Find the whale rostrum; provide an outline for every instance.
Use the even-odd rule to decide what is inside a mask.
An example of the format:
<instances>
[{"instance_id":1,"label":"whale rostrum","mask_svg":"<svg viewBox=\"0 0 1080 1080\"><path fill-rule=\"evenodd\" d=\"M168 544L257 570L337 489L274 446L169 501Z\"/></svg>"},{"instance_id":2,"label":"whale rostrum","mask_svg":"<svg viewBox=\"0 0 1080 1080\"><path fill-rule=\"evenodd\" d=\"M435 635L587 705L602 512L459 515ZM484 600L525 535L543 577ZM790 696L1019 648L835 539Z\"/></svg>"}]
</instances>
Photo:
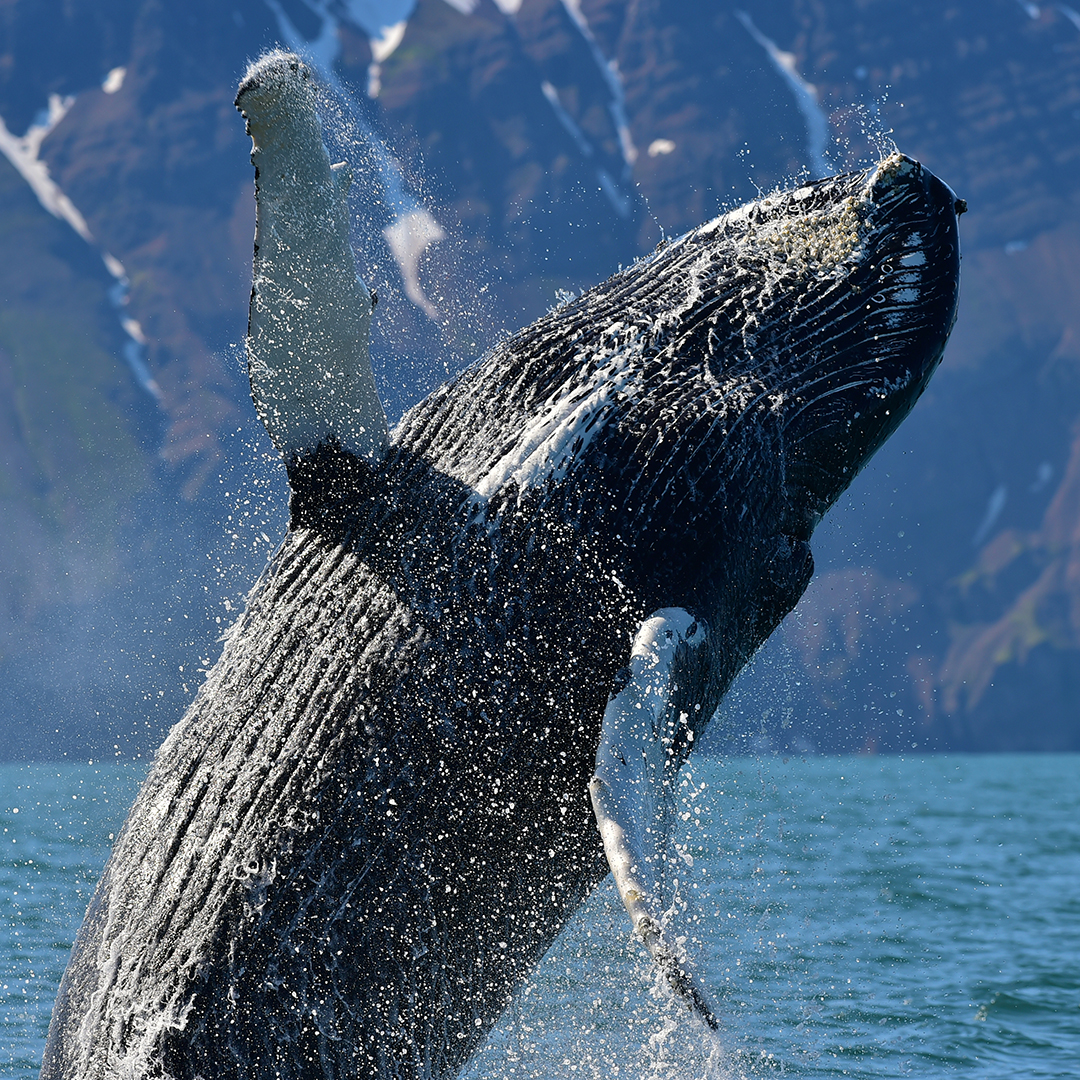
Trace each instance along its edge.
<instances>
[{"instance_id":1,"label":"whale rostrum","mask_svg":"<svg viewBox=\"0 0 1080 1080\"><path fill-rule=\"evenodd\" d=\"M738 671L797 601L812 574L812 528L913 405L940 359L956 313L959 261L956 195L918 163L896 153L866 172L835 176L761 198L682 236L505 340L386 429L367 354L372 302L352 263L343 176L323 150L307 69L297 57L275 52L252 66L237 95L255 147L257 219L249 356L254 402L289 471L291 525L188 711L165 739L117 841L80 931L52 1016L42 1078L451 1078L461 1070L572 913L610 869L634 927L677 993L705 1024L718 1023L707 984L680 948L663 902L668 815L676 774Z\"/></svg>"}]
</instances>

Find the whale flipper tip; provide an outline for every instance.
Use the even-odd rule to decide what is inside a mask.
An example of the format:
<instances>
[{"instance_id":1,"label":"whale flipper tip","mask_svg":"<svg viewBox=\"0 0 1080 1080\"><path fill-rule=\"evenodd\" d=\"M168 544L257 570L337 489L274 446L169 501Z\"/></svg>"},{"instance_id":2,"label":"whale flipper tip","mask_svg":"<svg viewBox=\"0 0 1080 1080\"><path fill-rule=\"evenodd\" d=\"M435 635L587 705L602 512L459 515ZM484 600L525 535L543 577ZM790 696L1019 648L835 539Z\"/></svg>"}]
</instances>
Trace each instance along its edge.
<instances>
[{"instance_id":1,"label":"whale flipper tip","mask_svg":"<svg viewBox=\"0 0 1080 1080\"><path fill-rule=\"evenodd\" d=\"M666 859L669 828L671 782L694 735L689 723L690 711L679 711L676 700L681 671L703 658L708 636L705 625L681 608L660 609L642 624L634 638L629 667L620 674L604 715L595 768L589 792L607 858L617 888L635 930L676 995L711 1029L717 1029L717 1020L689 960L663 930L658 869Z\"/></svg>"},{"instance_id":2,"label":"whale flipper tip","mask_svg":"<svg viewBox=\"0 0 1080 1080\"><path fill-rule=\"evenodd\" d=\"M264 90L273 85L283 83L293 76L306 81L312 76L310 70L305 62L297 54L278 49L267 51L254 61L250 63L239 83L234 103L237 108L243 110L242 98L255 91Z\"/></svg>"}]
</instances>

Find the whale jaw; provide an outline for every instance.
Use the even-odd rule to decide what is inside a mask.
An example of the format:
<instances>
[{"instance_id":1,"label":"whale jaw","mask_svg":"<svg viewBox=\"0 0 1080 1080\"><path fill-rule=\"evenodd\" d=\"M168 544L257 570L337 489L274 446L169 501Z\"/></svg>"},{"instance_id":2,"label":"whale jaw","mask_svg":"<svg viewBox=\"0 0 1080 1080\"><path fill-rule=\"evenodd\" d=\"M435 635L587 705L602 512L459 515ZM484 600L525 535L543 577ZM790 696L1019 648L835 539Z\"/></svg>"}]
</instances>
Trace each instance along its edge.
<instances>
[{"instance_id":1,"label":"whale jaw","mask_svg":"<svg viewBox=\"0 0 1080 1080\"><path fill-rule=\"evenodd\" d=\"M820 186L834 185L857 189L865 230L860 256L846 282L851 296L832 321L824 320L806 339L805 347L813 357L817 349L814 333L823 338L843 335L843 343L826 364L812 361L787 385L784 427L791 496L812 528L915 405L940 361L957 313L960 261L957 218L967 207L951 189L918 163L895 153L867 174L818 182Z\"/></svg>"}]
</instances>

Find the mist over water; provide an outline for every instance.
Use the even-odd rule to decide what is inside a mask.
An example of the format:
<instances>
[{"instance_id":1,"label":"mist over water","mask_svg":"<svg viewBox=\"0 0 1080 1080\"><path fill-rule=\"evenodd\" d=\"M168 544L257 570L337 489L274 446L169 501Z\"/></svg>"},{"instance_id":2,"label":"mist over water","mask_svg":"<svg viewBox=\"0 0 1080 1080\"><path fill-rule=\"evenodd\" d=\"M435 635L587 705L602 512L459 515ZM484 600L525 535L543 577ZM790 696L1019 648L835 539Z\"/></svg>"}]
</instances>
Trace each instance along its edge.
<instances>
[{"instance_id":1,"label":"mist over water","mask_svg":"<svg viewBox=\"0 0 1080 1080\"><path fill-rule=\"evenodd\" d=\"M1072 1076L1080 1056L1080 894L1080 755L692 759L682 778L671 880L678 878L673 923L700 964L722 1020L715 1039L673 999L636 941L610 880L604 882L556 943L465 1074L469 1080L576 1077L675 1080L778 1076L1057 1078ZM144 772L142 766L82 765L0 765L0 1070L6 1078L36 1077L53 999L72 941L110 846Z\"/></svg>"}]
</instances>

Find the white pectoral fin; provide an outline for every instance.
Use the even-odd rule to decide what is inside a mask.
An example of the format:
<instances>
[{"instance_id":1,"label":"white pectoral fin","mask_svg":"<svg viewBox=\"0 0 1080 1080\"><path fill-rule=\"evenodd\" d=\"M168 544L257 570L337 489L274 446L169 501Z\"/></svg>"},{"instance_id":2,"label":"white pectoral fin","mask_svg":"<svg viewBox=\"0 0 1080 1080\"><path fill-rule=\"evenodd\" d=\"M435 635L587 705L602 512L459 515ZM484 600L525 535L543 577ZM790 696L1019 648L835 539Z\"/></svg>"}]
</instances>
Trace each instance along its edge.
<instances>
[{"instance_id":1,"label":"white pectoral fin","mask_svg":"<svg viewBox=\"0 0 1080 1080\"><path fill-rule=\"evenodd\" d=\"M678 660L705 645L706 629L682 608L661 609L643 623L634 639L629 667L619 679L625 683L611 695L605 710L590 796L610 869L632 924L676 994L711 1028L717 1028L716 1018L686 956L665 932L661 887L673 795L672 785L677 769L675 741L686 718L675 713L672 700Z\"/></svg>"},{"instance_id":2,"label":"white pectoral fin","mask_svg":"<svg viewBox=\"0 0 1080 1080\"><path fill-rule=\"evenodd\" d=\"M381 461L388 449L387 422L376 388L368 351L373 298L356 271L349 233L348 189L351 178L347 166L332 165L322 140L310 71L298 57L277 51L252 64L241 84L236 103L246 119L256 171L256 237L247 347L252 394L258 413L287 463L330 443L367 461Z\"/></svg>"}]
</instances>

